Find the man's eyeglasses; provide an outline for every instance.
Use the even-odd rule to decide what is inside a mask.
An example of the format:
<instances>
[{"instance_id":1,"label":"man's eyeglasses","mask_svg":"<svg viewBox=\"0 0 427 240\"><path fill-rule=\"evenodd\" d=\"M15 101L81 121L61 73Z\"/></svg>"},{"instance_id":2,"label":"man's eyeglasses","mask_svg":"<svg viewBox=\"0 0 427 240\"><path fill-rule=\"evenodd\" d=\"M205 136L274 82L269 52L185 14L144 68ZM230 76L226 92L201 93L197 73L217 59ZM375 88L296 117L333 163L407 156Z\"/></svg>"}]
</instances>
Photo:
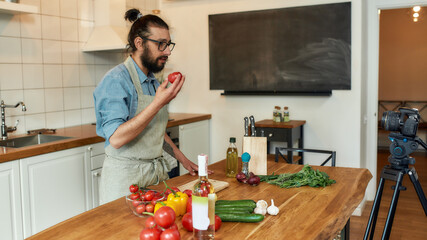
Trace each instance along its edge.
<instances>
[{"instance_id":1,"label":"man's eyeglasses","mask_svg":"<svg viewBox=\"0 0 427 240\"><path fill-rule=\"evenodd\" d=\"M158 50L163 51L164 51L168 46L171 52L174 49L175 43L174 43L170 41L169 42L163 41L159 41L155 40L140 36L143 39L158 43Z\"/></svg>"}]
</instances>

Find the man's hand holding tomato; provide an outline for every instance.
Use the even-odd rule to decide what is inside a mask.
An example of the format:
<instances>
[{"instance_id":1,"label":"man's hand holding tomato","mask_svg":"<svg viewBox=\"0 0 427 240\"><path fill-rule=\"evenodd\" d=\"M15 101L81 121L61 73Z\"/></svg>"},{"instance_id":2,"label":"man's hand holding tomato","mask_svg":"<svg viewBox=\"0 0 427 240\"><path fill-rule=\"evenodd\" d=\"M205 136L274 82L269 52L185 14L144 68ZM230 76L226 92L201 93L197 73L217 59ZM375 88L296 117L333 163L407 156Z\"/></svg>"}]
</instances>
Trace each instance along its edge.
<instances>
[{"instance_id":1,"label":"man's hand holding tomato","mask_svg":"<svg viewBox=\"0 0 427 240\"><path fill-rule=\"evenodd\" d=\"M161 83L157 89L155 97L153 102L157 102L161 105L159 106L162 107L167 104L173 99L177 96L178 93L181 89L185 81L185 77L183 74L181 78L176 78L172 84L171 83L169 87L167 86L169 82L170 81L163 81L163 83Z\"/></svg>"}]
</instances>

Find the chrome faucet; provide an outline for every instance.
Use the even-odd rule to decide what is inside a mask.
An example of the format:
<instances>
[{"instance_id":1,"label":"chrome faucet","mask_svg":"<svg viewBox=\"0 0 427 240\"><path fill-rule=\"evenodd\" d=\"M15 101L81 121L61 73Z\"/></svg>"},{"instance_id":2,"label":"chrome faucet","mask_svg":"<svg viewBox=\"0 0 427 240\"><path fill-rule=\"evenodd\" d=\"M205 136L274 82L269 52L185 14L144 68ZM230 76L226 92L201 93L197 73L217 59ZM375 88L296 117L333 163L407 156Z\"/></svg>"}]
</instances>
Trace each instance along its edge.
<instances>
[{"instance_id":1,"label":"chrome faucet","mask_svg":"<svg viewBox=\"0 0 427 240\"><path fill-rule=\"evenodd\" d=\"M1 138L2 140L6 140L7 138L7 133L10 132L16 131L17 127L18 123L19 125L19 120L17 120L14 127L8 127L6 126L5 117L5 108L15 108L19 106L20 104L22 107L22 111L26 111L26 107L24 103L22 101L17 103L16 105L5 105L3 100L1 100L1 106L0 104L1 110Z\"/></svg>"}]
</instances>

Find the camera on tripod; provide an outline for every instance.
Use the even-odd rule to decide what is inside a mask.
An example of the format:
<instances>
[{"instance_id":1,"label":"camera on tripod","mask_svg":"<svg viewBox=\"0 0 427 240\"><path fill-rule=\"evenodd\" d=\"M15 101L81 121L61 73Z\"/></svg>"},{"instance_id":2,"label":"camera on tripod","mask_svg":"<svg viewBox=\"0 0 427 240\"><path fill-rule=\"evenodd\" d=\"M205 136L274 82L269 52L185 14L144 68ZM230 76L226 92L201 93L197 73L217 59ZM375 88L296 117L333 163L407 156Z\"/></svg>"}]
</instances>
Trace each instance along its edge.
<instances>
[{"instance_id":1,"label":"camera on tripod","mask_svg":"<svg viewBox=\"0 0 427 240\"><path fill-rule=\"evenodd\" d=\"M390 152L392 155L389 160L393 167L398 168L403 165L403 166L407 166L409 164L415 164L415 160L407 155L418 149L418 138L416 135L419 123L420 115L417 109L414 109L401 107L398 112L392 111L384 112L382 118L381 123L381 127L389 131L397 131L389 133L389 138L392 142L390 146Z\"/></svg>"},{"instance_id":2,"label":"camera on tripod","mask_svg":"<svg viewBox=\"0 0 427 240\"><path fill-rule=\"evenodd\" d=\"M417 109L415 109L400 107L399 112L393 111L388 111L384 112L382 118L381 123L381 127L388 131L399 131L402 135L410 137L415 137L417 132L420 115Z\"/></svg>"},{"instance_id":3,"label":"camera on tripod","mask_svg":"<svg viewBox=\"0 0 427 240\"><path fill-rule=\"evenodd\" d=\"M406 190L406 187L402 186L403 176L408 174L414 187L423 208L425 214L427 217L427 201L422 188L419 182L417 174L414 167L409 167L408 164L415 164L415 159L408 155L418 149L419 144L427 150L427 144L416 136L420 115L417 109L404 108L402 107L399 112L391 111L384 112L381 121L381 127L388 131L395 131L388 134L391 141L390 150L391 156L387 159L391 164L384 167L381 172L380 180L364 236L364 240L373 239L375 231L375 228L385 180L390 180L397 183L392 188L394 190L383 232L381 240L388 240L389 238L395 213L399 195L401 190Z\"/></svg>"}]
</instances>

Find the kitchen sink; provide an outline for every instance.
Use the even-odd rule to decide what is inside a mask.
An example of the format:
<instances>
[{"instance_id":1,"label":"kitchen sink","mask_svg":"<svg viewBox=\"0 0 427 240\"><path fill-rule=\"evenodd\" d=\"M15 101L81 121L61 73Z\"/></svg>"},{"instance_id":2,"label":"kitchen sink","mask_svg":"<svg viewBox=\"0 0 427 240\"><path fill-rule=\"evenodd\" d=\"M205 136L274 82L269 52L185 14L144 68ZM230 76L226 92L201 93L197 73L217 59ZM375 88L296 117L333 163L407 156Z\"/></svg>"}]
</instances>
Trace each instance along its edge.
<instances>
[{"instance_id":1,"label":"kitchen sink","mask_svg":"<svg viewBox=\"0 0 427 240\"><path fill-rule=\"evenodd\" d=\"M37 134L37 135L26 136L22 137L13 138L5 140L0 140L0 147L5 147L18 148L30 146L57 141L72 138L70 137L54 135L41 134Z\"/></svg>"}]
</instances>

